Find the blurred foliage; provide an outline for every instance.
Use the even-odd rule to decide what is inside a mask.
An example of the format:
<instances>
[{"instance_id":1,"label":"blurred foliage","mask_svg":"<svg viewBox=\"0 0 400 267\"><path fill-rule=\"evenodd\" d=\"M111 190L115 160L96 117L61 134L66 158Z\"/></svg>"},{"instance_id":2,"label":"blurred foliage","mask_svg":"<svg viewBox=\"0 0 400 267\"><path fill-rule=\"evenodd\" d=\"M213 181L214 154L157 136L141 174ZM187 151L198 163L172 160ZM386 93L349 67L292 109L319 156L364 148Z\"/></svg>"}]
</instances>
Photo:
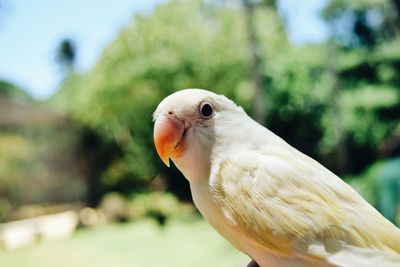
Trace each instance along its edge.
<instances>
[{"instance_id":1,"label":"blurred foliage","mask_svg":"<svg viewBox=\"0 0 400 267\"><path fill-rule=\"evenodd\" d=\"M176 179L170 176L178 176L178 171L167 172L155 152L152 137L152 113L163 98L174 91L188 87L206 88L225 95L244 107L247 112L251 110L253 91L249 76L249 52L243 12L240 6L199 0L193 1L173 0L159 6L149 15L138 15L122 29L118 36L104 51L99 61L88 73L80 74L71 73L55 96L49 102L54 108L71 114L78 123L91 130L102 140L97 148L109 159L102 163L101 182L105 191L131 189L143 190L157 173L165 173L170 188ZM266 81L268 116L267 126L297 148L321 161L336 172L358 173L377 159L378 146L399 124L400 103L399 96L400 43L396 35L393 17L387 2L375 0L361 1L333 0L324 11L324 17L334 32L329 43L296 47L289 43L274 5L261 5L256 8L256 24L262 62L262 73ZM333 162L339 160L334 156L342 140L349 155L346 169L335 169ZM333 43L334 55L329 55Z\"/></svg>"},{"instance_id":2,"label":"blurred foliage","mask_svg":"<svg viewBox=\"0 0 400 267\"><path fill-rule=\"evenodd\" d=\"M8 134L4 133L0 135L0 174L1 180L0 195L6 195L6 193L20 183L23 176L26 172L32 171L33 167L32 161L31 159L35 157L34 145L25 138L12 134Z\"/></svg>"},{"instance_id":3,"label":"blurred foliage","mask_svg":"<svg viewBox=\"0 0 400 267\"><path fill-rule=\"evenodd\" d=\"M385 162L380 161L373 164L367 168L364 172L359 175L355 176L350 176L346 177L346 181L357 191L372 205L376 207L378 206L378 198L379 192L378 179L382 171Z\"/></svg>"},{"instance_id":4,"label":"blurred foliage","mask_svg":"<svg viewBox=\"0 0 400 267\"><path fill-rule=\"evenodd\" d=\"M399 88L400 80L396 74L400 69L400 59L399 20L393 1L373 0L360 1L338 0L331 0L324 11L324 16L331 28L332 32L331 42L336 48L333 71L335 75L338 91L336 95L338 109L331 109L331 113L339 113L332 116L328 112L322 121L326 133L321 143L322 150L326 152L334 150L341 138L345 142L347 154L348 167L346 171L358 172L364 169L368 164L377 159L377 147L398 127L400 114ZM331 121L334 116L339 117L342 127L338 127Z\"/></svg>"},{"instance_id":5,"label":"blurred foliage","mask_svg":"<svg viewBox=\"0 0 400 267\"><path fill-rule=\"evenodd\" d=\"M400 172L399 174L400 166L400 157L399 157L386 161L379 176L378 182L379 184L379 195L378 208L381 213L388 219L400 225Z\"/></svg>"},{"instance_id":6,"label":"blurred foliage","mask_svg":"<svg viewBox=\"0 0 400 267\"><path fill-rule=\"evenodd\" d=\"M170 193L161 191L159 192L153 192L135 193L128 197L116 192L109 193L104 196L99 207L99 211L103 214L107 222L124 222L146 218L151 218L156 220L160 225L164 225L168 220L179 215L179 217L191 217L195 212L192 204L186 204L178 200L176 196Z\"/></svg>"},{"instance_id":7,"label":"blurred foliage","mask_svg":"<svg viewBox=\"0 0 400 267\"><path fill-rule=\"evenodd\" d=\"M7 81L0 81L0 222L15 219L22 219L44 213L30 212L41 208L24 209L22 205L27 205L40 207L49 203L55 204L76 202L84 200L86 188L80 165L84 164L84 160L76 158L77 144L80 137L76 129L67 118L46 108L42 107L40 103L32 98L21 88ZM51 211L46 208L43 212Z\"/></svg>"},{"instance_id":8,"label":"blurred foliage","mask_svg":"<svg viewBox=\"0 0 400 267\"><path fill-rule=\"evenodd\" d=\"M383 40L393 39L395 37L400 25L397 25L398 21L396 10L395 0L390 1L386 0L331 0L323 13L324 18L330 22L337 40L340 43L345 46L352 47L356 47L365 46L370 47Z\"/></svg>"},{"instance_id":9,"label":"blurred foliage","mask_svg":"<svg viewBox=\"0 0 400 267\"><path fill-rule=\"evenodd\" d=\"M163 168L154 150L152 138L152 113L157 105L164 97L180 88L195 87L209 88L229 96L249 108L252 93L248 92L246 36L240 10L234 7L226 7L198 1L173 1L156 8L152 14L135 16L134 21L124 28L114 42L107 47L96 66L87 74L82 76L72 75L66 80L58 94L51 99L51 104L62 110L69 112L81 123L92 128L104 138L116 146L119 151L111 161L102 176L103 183L109 188L119 184L142 185L149 181ZM269 47L262 53L266 56L275 56L286 40L273 9L264 8L258 12L259 24L268 25L260 39Z\"/></svg>"},{"instance_id":10,"label":"blurred foliage","mask_svg":"<svg viewBox=\"0 0 400 267\"><path fill-rule=\"evenodd\" d=\"M18 100L31 101L33 100L31 96L24 91L24 90L17 86L9 82L4 80L0 80L0 97L4 97Z\"/></svg>"},{"instance_id":11,"label":"blurred foliage","mask_svg":"<svg viewBox=\"0 0 400 267\"><path fill-rule=\"evenodd\" d=\"M0 221L27 218L40 213L40 209L43 205L68 203L84 201L86 196L86 186L79 164L83 164L82 159L78 159L76 155L76 133L74 128L68 124L60 126L61 125L30 125L29 129L16 124L8 127L0 127ZM24 205L39 206L31 211L37 210L37 213L22 209ZM51 210L46 208L44 213Z\"/></svg>"},{"instance_id":12,"label":"blurred foliage","mask_svg":"<svg viewBox=\"0 0 400 267\"><path fill-rule=\"evenodd\" d=\"M180 203L176 197L172 193L156 192L149 192L151 193L134 194L129 202L129 212L132 219L136 219L146 217L151 217L156 219L159 223L163 224L163 219L164 221L172 216L188 214L193 214L193 206L190 205L186 206Z\"/></svg>"},{"instance_id":13,"label":"blurred foliage","mask_svg":"<svg viewBox=\"0 0 400 267\"><path fill-rule=\"evenodd\" d=\"M34 145L26 138L20 135L1 130L0 135L0 221L4 221L12 209L11 199L9 197L15 189L19 187L22 181L22 177L28 172L30 172L35 167L30 160L35 157ZM11 99L15 101L34 101L24 90L8 81L0 80L0 98L7 99Z\"/></svg>"},{"instance_id":14,"label":"blurred foliage","mask_svg":"<svg viewBox=\"0 0 400 267\"><path fill-rule=\"evenodd\" d=\"M400 224L400 200L399 196L400 186L400 157L388 160L382 160L375 163L370 166L362 173L356 176L350 176L346 178L347 182L361 194L369 203L377 208L382 214L395 223Z\"/></svg>"},{"instance_id":15,"label":"blurred foliage","mask_svg":"<svg viewBox=\"0 0 400 267\"><path fill-rule=\"evenodd\" d=\"M0 136L0 221L4 220L11 210L12 206L10 202L11 198L10 196L14 194L16 189L21 186L25 174L31 172L35 166L31 159L35 157L34 145L30 143L27 139L17 135L12 134L2 133Z\"/></svg>"},{"instance_id":16,"label":"blurred foliage","mask_svg":"<svg viewBox=\"0 0 400 267\"><path fill-rule=\"evenodd\" d=\"M129 220L129 214L127 205L126 201L123 196L122 197L119 193L113 192L114 193L109 193L104 196L100 205L101 210L105 216L107 222L124 222L128 220Z\"/></svg>"},{"instance_id":17,"label":"blurred foliage","mask_svg":"<svg viewBox=\"0 0 400 267\"><path fill-rule=\"evenodd\" d=\"M11 134L0 134L0 176L2 179L2 190L6 189L10 185L14 183L18 183L21 177L21 172L25 172L30 167L31 163L31 159L35 157L34 153L34 146L27 140L22 137Z\"/></svg>"}]
</instances>

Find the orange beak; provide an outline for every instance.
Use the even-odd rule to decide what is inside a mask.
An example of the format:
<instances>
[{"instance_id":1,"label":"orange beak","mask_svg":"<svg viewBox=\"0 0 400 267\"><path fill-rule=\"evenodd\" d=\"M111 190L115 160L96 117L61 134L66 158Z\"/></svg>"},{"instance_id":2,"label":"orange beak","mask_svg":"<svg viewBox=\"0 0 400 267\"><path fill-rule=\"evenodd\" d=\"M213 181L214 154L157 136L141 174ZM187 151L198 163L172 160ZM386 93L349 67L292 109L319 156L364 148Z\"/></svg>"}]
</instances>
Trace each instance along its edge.
<instances>
[{"instance_id":1,"label":"orange beak","mask_svg":"<svg viewBox=\"0 0 400 267\"><path fill-rule=\"evenodd\" d=\"M181 150L181 146L180 142L184 131L184 124L176 119L167 117L167 116L161 114L155 121L154 130L154 140L156 149L158 154L165 165L170 166L169 159L177 154Z\"/></svg>"}]
</instances>

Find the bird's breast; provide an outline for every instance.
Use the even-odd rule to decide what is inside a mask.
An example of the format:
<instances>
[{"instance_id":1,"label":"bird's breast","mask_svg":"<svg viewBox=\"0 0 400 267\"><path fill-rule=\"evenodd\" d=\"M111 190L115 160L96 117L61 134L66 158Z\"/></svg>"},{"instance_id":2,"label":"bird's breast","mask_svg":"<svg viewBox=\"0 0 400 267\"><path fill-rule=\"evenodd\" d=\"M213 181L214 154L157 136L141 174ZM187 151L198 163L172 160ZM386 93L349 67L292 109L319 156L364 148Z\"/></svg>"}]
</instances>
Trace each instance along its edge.
<instances>
[{"instance_id":1,"label":"bird's breast","mask_svg":"<svg viewBox=\"0 0 400 267\"><path fill-rule=\"evenodd\" d=\"M207 185L191 185L191 190L193 199L196 206L206 220L220 235L226 239L239 250L246 254L253 259L257 260L258 264L263 267L265 266L272 267L278 267L281 265L275 265L271 260L274 256L268 252L259 248L252 242L245 237L236 226L232 225L224 215L221 209L213 199L212 189Z\"/></svg>"},{"instance_id":2,"label":"bird's breast","mask_svg":"<svg viewBox=\"0 0 400 267\"><path fill-rule=\"evenodd\" d=\"M242 242L237 242L244 239L239 232L225 217L221 209L218 205L213 199L212 195L211 190L208 185L203 185L199 184L193 185L191 183L191 189L193 200L196 206L200 212L209 224L220 234L229 241L236 247L245 253Z\"/></svg>"},{"instance_id":3,"label":"bird's breast","mask_svg":"<svg viewBox=\"0 0 400 267\"><path fill-rule=\"evenodd\" d=\"M224 216L223 212L215 200L213 200L212 188L208 185L204 184L191 184L191 190L194 203L200 212L209 224L223 237L229 241L239 250L246 254L257 262L262 267L307 267L311 266L309 262L308 263L300 259L284 258L258 246L241 233L241 231Z\"/></svg>"}]
</instances>

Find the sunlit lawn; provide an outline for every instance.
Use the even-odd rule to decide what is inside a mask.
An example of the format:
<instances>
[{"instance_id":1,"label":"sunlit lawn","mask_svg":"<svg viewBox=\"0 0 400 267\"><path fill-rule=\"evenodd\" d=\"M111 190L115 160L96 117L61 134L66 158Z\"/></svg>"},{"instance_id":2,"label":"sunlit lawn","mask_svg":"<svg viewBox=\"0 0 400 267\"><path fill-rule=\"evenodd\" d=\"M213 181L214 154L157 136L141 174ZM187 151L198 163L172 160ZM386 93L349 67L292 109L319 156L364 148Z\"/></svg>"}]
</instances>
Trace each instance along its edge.
<instances>
[{"instance_id":1,"label":"sunlit lawn","mask_svg":"<svg viewBox=\"0 0 400 267\"><path fill-rule=\"evenodd\" d=\"M165 228L160 228L151 220L143 220L133 223L118 225L113 225L78 231L74 236L67 240L47 241L32 247L13 252L6 252L0 251L0 266L9 267L117 267L197 267L217 266L222 267L237 267L246 266L247 257L237 251L217 234L210 226L203 221L198 219L191 220L174 220L168 223Z\"/></svg>"}]
</instances>

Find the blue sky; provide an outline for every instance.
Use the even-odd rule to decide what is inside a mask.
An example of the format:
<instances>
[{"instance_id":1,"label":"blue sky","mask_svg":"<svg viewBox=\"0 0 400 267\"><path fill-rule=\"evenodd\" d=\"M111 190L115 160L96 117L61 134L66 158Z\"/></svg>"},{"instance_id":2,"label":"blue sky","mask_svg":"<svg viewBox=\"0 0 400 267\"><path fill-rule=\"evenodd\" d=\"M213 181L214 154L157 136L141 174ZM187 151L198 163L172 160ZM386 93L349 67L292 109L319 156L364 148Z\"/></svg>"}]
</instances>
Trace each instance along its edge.
<instances>
[{"instance_id":1,"label":"blue sky","mask_svg":"<svg viewBox=\"0 0 400 267\"><path fill-rule=\"evenodd\" d=\"M166 0L82 0L37 0L33 1L19 0L4 0L5 8L0 14L0 79L8 80L21 86L36 98L45 98L51 95L57 89L61 76L55 61L55 52L60 40L67 37L75 40L78 49L77 62L78 71L86 71L95 63L103 48L115 38L121 27L129 21L134 13L150 12L156 5ZM310 42L317 42L325 39L327 35L326 28L318 16L318 10L329 0L279 0L279 7L287 22L290 40L299 44Z\"/></svg>"}]
</instances>

